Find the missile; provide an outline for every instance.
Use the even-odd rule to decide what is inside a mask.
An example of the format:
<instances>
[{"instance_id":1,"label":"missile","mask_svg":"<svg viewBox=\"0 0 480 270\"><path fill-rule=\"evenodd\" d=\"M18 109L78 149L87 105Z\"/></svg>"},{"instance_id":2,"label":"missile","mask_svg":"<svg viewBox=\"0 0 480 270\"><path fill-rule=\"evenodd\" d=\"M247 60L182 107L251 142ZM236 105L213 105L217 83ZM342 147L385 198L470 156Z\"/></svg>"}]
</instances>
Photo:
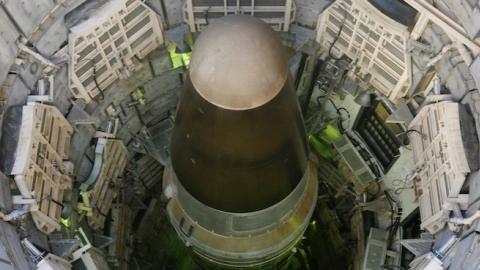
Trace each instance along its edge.
<instances>
[{"instance_id":1,"label":"missile","mask_svg":"<svg viewBox=\"0 0 480 270\"><path fill-rule=\"evenodd\" d=\"M163 183L164 193L169 199L166 209L170 221L181 239L192 249L196 266L201 269L278 269L287 264L293 253L294 248L305 231L316 203L317 191L316 169L309 158L309 152L304 124L290 74L284 48L278 36L269 25L252 16L232 15L221 18L209 25L198 37L194 45L191 62L177 109L170 147L170 159L165 168Z\"/></svg>"}]
</instances>

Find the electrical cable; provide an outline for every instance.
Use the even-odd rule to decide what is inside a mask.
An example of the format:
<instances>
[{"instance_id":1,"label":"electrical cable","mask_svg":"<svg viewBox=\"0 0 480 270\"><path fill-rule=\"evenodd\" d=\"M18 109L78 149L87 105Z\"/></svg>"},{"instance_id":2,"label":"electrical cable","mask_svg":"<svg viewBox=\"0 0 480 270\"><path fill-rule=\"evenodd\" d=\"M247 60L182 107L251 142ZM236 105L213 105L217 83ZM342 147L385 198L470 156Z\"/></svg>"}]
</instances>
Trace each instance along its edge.
<instances>
[{"instance_id":1,"label":"electrical cable","mask_svg":"<svg viewBox=\"0 0 480 270\"><path fill-rule=\"evenodd\" d=\"M403 191L404 190L408 189L412 189L412 183L408 180L409 176L408 174L405 179L394 179L392 182L393 187L395 188L394 191L395 195L400 195Z\"/></svg>"},{"instance_id":2,"label":"electrical cable","mask_svg":"<svg viewBox=\"0 0 480 270\"><path fill-rule=\"evenodd\" d=\"M204 12L204 16L205 22L208 27L209 24L209 13L210 5Z\"/></svg>"},{"instance_id":3,"label":"electrical cable","mask_svg":"<svg viewBox=\"0 0 480 270\"><path fill-rule=\"evenodd\" d=\"M346 129L343 124L345 120L351 121L351 116L349 111L345 108L343 107L339 107L341 108L338 108L337 112L339 116L340 121L338 122L338 126L341 134L344 134L346 130ZM341 111L344 111L347 115L347 119L343 119L341 116Z\"/></svg>"},{"instance_id":4,"label":"electrical cable","mask_svg":"<svg viewBox=\"0 0 480 270\"><path fill-rule=\"evenodd\" d=\"M479 91L478 90L477 88L472 88L474 89L471 89L464 93L460 99L459 98L459 102L463 101L464 98L468 95L475 91Z\"/></svg>"},{"instance_id":5,"label":"electrical cable","mask_svg":"<svg viewBox=\"0 0 480 270\"><path fill-rule=\"evenodd\" d=\"M332 42L329 48L328 53L330 57L331 58L335 60L340 60L343 58L341 57L337 57L333 56L332 51L333 48L335 44L339 38L343 29L343 24L342 24L339 29L336 36Z\"/></svg>"},{"instance_id":6,"label":"electrical cable","mask_svg":"<svg viewBox=\"0 0 480 270\"><path fill-rule=\"evenodd\" d=\"M345 132L345 127L343 126L343 122L351 119L351 116L349 112L346 108L342 107L338 107L335 103L331 98L328 98L329 102L331 103L335 110L338 116L339 121L337 123L340 133L344 134ZM318 106L321 107L321 104L320 99L326 97L326 95L319 95L318 97L317 95L316 101ZM345 120L342 116L342 111L344 111L347 116L347 117Z\"/></svg>"},{"instance_id":7,"label":"electrical cable","mask_svg":"<svg viewBox=\"0 0 480 270\"><path fill-rule=\"evenodd\" d=\"M344 17L337 33L328 50L328 53L329 57L335 60L340 60L344 57L337 57L333 56L332 51L333 47L340 37L344 26L347 18L347 11L348 10L344 9Z\"/></svg>"},{"instance_id":8,"label":"electrical cable","mask_svg":"<svg viewBox=\"0 0 480 270\"><path fill-rule=\"evenodd\" d=\"M93 69L93 79L95 86L99 91L101 95L101 100L105 100L103 99L105 98L103 90L101 89L97 79L96 72L97 72L96 67L95 59L93 58L84 58L86 59L82 59L76 64L79 64L85 61L89 61L94 64L92 65ZM89 91L87 91L87 94L93 101L95 97L91 95Z\"/></svg>"},{"instance_id":9,"label":"electrical cable","mask_svg":"<svg viewBox=\"0 0 480 270\"><path fill-rule=\"evenodd\" d=\"M400 226L400 222L402 213L403 213L403 209L399 207L398 208L398 203L391 195L388 190L384 190L384 193L390 206L391 210L391 225L386 229L389 231L388 244L389 247L393 242L393 238L397 231Z\"/></svg>"},{"instance_id":10,"label":"electrical cable","mask_svg":"<svg viewBox=\"0 0 480 270\"><path fill-rule=\"evenodd\" d=\"M425 137L425 136L426 135L421 132L415 129L410 129L406 131L405 130L405 134L409 135L408 134L408 133L415 132L422 136L422 138Z\"/></svg>"},{"instance_id":11,"label":"electrical cable","mask_svg":"<svg viewBox=\"0 0 480 270\"><path fill-rule=\"evenodd\" d=\"M403 137L401 140L401 146L402 146L409 150L412 150L412 148L406 146L410 144L410 142L408 136L409 133L414 132L418 133L422 138L423 138L427 137L421 132L415 129L410 129L406 131L395 135L397 137Z\"/></svg>"},{"instance_id":12,"label":"electrical cable","mask_svg":"<svg viewBox=\"0 0 480 270\"><path fill-rule=\"evenodd\" d=\"M100 86L97 80L96 71L96 64L94 59L92 59L93 63L93 78L96 88L98 89L101 96L100 100L104 100L105 98L103 91L100 87Z\"/></svg>"},{"instance_id":13,"label":"electrical cable","mask_svg":"<svg viewBox=\"0 0 480 270\"><path fill-rule=\"evenodd\" d=\"M395 203L396 205L396 202L391 196L387 190L384 190L384 193L387 199L388 204L389 203L392 214L391 217L391 223L389 227L389 228L393 226L394 222L394 220L393 215L395 211L394 206Z\"/></svg>"}]
</instances>

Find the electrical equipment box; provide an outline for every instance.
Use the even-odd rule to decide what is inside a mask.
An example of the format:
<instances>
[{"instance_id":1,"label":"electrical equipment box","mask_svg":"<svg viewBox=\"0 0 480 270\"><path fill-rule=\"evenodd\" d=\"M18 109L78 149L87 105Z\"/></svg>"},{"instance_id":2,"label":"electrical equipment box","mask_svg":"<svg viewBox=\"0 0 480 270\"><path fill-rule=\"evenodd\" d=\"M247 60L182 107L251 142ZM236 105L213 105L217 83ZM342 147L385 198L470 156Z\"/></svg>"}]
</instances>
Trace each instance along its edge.
<instances>
[{"instance_id":1,"label":"electrical equipment box","mask_svg":"<svg viewBox=\"0 0 480 270\"><path fill-rule=\"evenodd\" d=\"M381 229L375 228L371 228L367 242L367 246L366 248L364 261L363 265L362 270L376 270L380 269L385 262L386 257L387 253L387 245L388 231Z\"/></svg>"}]
</instances>

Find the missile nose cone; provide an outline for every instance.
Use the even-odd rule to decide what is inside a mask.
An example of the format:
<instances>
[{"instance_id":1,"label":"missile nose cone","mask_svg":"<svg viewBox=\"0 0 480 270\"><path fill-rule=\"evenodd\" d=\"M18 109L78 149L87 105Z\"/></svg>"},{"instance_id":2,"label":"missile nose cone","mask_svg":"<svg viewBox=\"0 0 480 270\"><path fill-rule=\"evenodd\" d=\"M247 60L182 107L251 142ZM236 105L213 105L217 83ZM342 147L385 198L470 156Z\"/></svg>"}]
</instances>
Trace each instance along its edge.
<instances>
[{"instance_id":1,"label":"missile nose cone","mask_svg":"<svg viewBox=\"0 0 480 270\"><path fill-rule=\"evenodd\" d=\"M194 45L190 68L178 107L171 142L171 155L172 165L179 180L189 193L199 201L218 210L238 213L256 211L269 207L285 198L297 186L305 171L307 155L306 137L296 95L289 74L287 60L279 37L265 22L250 16L227 16L213 23L199 36Z\"/></svg>"},{"instance_id":2,"label":"missile nose cone","mask_svg":"<svg viewBox=\"0 0 480 270\"><path fill-rule=\"evenodd\" d=\"M292 80L289 74L287 59L279 37L265 22L250 16L230 16L215 20L201 33L195 43L191 62L177 108L170 146L170 161L166 164L163 183L165 195L169 197L167 213L172 224L180 237L193 248L197 269L282 269L290 256L288 251L300 240L316 204L317 190L316 168L308 157L308 148L303 120Z\"/></svg>"},{"instance_id":3,"label":"missile nose cone","mask_svg":"<svg viewBox=\"0 0 480 270\"><path fill-rule=\"evenodd\" d=\"M190 77L195 88L202 97L211 103L222 108L232 110L245 110L258 107L273 99L281 90L288 76L288 69L287 60L280 40L271 27L255 17L244 15L226 16L208 27L198 38L193 49L194 53L190 65Z\"/></svg>"}]
</instances>

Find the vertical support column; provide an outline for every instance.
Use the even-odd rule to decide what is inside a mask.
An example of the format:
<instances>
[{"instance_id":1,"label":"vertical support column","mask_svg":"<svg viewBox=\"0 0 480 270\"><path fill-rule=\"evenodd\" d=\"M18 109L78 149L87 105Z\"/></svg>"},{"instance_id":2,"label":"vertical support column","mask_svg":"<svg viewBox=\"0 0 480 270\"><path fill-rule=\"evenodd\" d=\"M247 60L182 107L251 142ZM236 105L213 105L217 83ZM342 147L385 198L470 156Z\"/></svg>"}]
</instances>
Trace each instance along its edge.
<instances>
[{"instance_id":1,"label":"vertical support column","mask_svg":"<svg viewBox=\"0 0 480 270\"><path fill-rule=\"evenodd\" d=\"M414 40L416 40L421 36L425 29L429 21L430 21L427 15L423 13L422 13L416 23L411 33L411 38Z\"/></svg>"},{"instance_id":2,"label":"vertical support column","mask_svg":"<svg viewBox=\"0 0 480 270\"><path fill-rule=\"evenodd\" d=\"M285 32L288 32L289 30L291 18L292 4L293 6L292 0L286 0L285 5L285 11L283 29L281 29Z\"/></svg>"},{"instance_id":3,"label":"vertical support column","mask_svg":"<svg viewBox=\"0 0 480 270\"><path fill-rule=\"evenodd\" d=\"M194 17L193 7L192 0L187 0L185 1L186 9L186 13L188 14L187 19L188 17L187 22L189 26L191 32L196 32L197 29L196 28Z\"/></svg>"}]
</instances>

